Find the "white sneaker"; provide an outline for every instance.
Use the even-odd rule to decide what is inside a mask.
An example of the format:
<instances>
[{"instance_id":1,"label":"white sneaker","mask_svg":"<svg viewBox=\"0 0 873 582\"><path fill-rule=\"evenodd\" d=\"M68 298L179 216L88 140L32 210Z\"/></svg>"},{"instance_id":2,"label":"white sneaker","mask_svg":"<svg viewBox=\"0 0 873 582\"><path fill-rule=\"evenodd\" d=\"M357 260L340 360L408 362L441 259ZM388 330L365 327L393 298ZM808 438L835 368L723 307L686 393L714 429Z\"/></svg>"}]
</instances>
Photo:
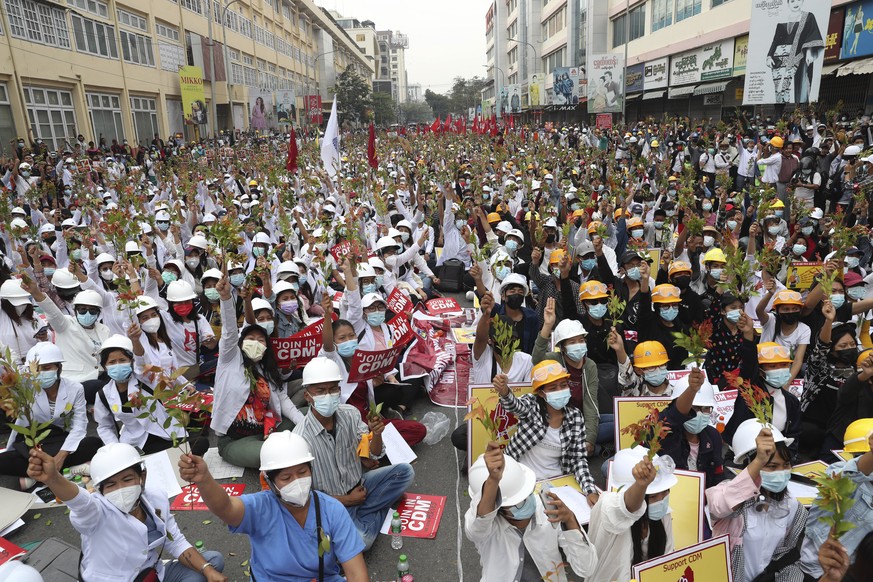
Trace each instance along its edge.
<instances>
[{"instance_id":1,"label":"white sneaker","mask_svg":"<svg viewBox=\"0 0 873 582\"><path fill-rule=\"evenodd\" d=\"M475 296L473 291L468 291L466 294L466 299L469 301L474 301Z\"/></svg>"},{"instance_id":2,"label":"white sneaker","mask_svg":"<svg viewBox=\"0 0 873 582\"><path fill-rule=\"evenodd\" d=\"M90 463L84 463L69 467L70 475L73 476L79 475L81 476L86 475L90 475Z\"/></svg>"}]
</instances>

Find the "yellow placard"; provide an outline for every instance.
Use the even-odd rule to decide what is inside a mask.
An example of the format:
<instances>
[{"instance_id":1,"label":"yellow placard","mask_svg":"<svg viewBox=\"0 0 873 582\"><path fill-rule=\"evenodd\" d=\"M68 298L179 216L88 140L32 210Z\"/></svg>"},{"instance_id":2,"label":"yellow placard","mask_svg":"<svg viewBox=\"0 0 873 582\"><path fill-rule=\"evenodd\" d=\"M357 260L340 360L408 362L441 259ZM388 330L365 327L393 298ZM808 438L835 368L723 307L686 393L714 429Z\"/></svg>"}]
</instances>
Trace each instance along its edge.
<instances>
[{"instance_id":1,"label":"yellow placard","mask_svg":"<svg viewBox=\"0 0 873 582\"><path fill-rule=\"evenodd\" d=\"M855 454L849 453L843 450L832 450L831 452L839 459L847 462L853 459Z\"/></svg>"},{"instance_id":2,"label":"yellow placard","mask_svg":"<svg viewBox=\"0 0 873 582\"><path fill-rule=\"evenodd\" d=\"M651 248L646 250L650 258L650 264L653 272L657 275L657 269L659 268L660 264L661 249Z\"/></svg>"},{"instance_id":3,"label":"yellow placard","mask_svg":"<svg viewBox=\"0 0 873 582\"><path fill-rule=\"evenodd\" d=\"M817 460L813 461L794 465L791 472L796 475L812 479L812 478L824 476L829 465L822 461Z\"/></svg>"},{"instance_id":4,"label":"yellow placard","mask_svg":"<svg viewBox=\"0 0 873 582\"><path fill-rule=\"evenodd\" d=\"M456 343L472 345L475 341L476 328L472 327L466 327L462 328L452 328L452 332Z\"/></svg>"},{"instance_id":5,"label":"yellow placard","mask_svg":"<svg viewBox=\"0 0 873 582\"><path fill-rule=\"evenodd\" d=\"M714 582L732 582L732 576L729 555L728 536L724 535L686 548L633 566L633 578L639 582L676 582L680 580Z\"/></svg>"},{"instance_id":6,"label":"yellow placard","mask_svg":"<svg viewBox=\"0 0 873 582\"><path fill-rule=\"evenodd\" d=\"M809 289L812 285L816 276L820 273L823 265L821 262L803 262L795 261L790 263L787 274L786 285L789 289L798 291Z\"/></svg>"},{"instance_id":7,"label":"yellow placard","mask_svg":"<svg viewBox=\"0 0 873 582\"><path fill-rule=\"evenodd\" d=\"M555 488L565 486L571 487L581 493L582 491L574 475L564 475L562 476L538 481L535 487L535 493L539 494L544 483L549 483L552 488Z\"/></svg>"},{"instance_id":8,"label":"yellow placard","mask_svg":"<svg viewBox=\"0 0 873 582\"><path fill-rule=\"evenodd\" d=\"M616 450L632 447L634 442L633 436L622 432L625 428L642 420L649 412L652 405L656 406L660 412L668 406L672 399L668 397L618 397L614 398L615 434Z\"/></svg>"},{"instance_id":9,"label":"yellow placard","mask_svg":"<svg viewBox=\"0 0 873 582\"><path fill-rule=\"evenodd\" d=\"M496 422L498 427L498 439L507 442L515 432L517 419L499 405L499 397L495 388L490 385L470 385L468 389L468 412L481 405L481 413L486 415ZM471 419L468 422L468 461L471 465L486 449L491 436L479 420ZM517 397L531 392L533 387L529 384L511 384L510 388Z\"/></svg>"},{"instance_id":10,"label":"yellow placard","mask_svg":"<svg viewBox=\"0 0 873 582\"><path fill-rule=\"evenodd\" d=\"M189 124L201 124L206 123L206 103L203 82L203 73L201 68L196 66L183 66L179 68L180 88L185 119Z\"/></svg>"}]
</instances>

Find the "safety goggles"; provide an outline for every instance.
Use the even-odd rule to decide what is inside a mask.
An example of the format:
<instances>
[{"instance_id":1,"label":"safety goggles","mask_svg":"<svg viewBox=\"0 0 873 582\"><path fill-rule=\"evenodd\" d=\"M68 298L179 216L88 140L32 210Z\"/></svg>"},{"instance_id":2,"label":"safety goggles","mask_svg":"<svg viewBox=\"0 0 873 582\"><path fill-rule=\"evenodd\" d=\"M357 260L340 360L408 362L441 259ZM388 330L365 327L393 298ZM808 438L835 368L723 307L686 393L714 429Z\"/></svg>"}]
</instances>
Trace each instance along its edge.
<instances>
[{"instance_id":1,"label":"safety goggles","mask_svg":"<svg viewBox=\"0 0 873 582\"><path fill-rule=\"evenodd\" d=\"M586 288L583 293L585 295L590 295L604 293L604 294L608 293L608 287L604 284L600 283L596 285L591 285Z\"/></svg>"},{"instance_id":2,"label":"safety goggles","mask_svg":"<svg viewBox=\"0 0 873 582\"><path fill-rule=\"evenodd\" d=\"M778 358L791 360L789 350L783 346L766 346L764 347L759 347L758 352L759 356L768 359L774 359Z\"/></svg>"},{"instance_id":3,"label":"safety goggles","mask_svg":"<svg viewBox=\"0 0 873 582\"><path fill-rule=\"evenodd\" d=\"M566 374L566 372L562 366L556 362L534 370L532 374L532 379L540 382L545 381L552 377Z\"/></svg>"},{"instance_id":4,"label":"safety goggles","mask_svg":"<svg viewBox=\"0 0 873 582\"><path fill-rule=\"evenodd\" d=\"M681 291L678 287L673 286L669 287L662 287L660 288L652 294L652 299L659 298L673 298L681 300Z\"/></svg>"},{"instance_id":5,"label":"safety goggles","mask_svg":"<svg viewBox=\"0 0 873 582\"><path fill-rule=\"evenodd\" d=\"M77 307L75 310L77 314L86 315L84 314L99 315L100 313L100 308L94 307L87 308L81 307Z\"/></svg>"}]
</instances>

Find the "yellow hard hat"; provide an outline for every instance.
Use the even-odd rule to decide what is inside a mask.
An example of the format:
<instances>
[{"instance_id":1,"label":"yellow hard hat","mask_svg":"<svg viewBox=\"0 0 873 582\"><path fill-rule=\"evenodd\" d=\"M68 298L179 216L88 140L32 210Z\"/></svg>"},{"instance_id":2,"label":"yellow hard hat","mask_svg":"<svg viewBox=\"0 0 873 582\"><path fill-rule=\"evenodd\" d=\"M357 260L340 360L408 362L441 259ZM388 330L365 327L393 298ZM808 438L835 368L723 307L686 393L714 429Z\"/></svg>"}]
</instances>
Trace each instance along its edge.
<instances>
[{"instance_id":1,"label":"yellow hard hat","mask_svg":"<svg viewBox=\"0 0 873 582\"><path fill-rule=\"evenodd\" d=\"M578 209L574 211L572 215L573 218L585 216L585 211L581 209Z\"/></svg>"},{"instance_id":2,"label":"yellow hard hat","mask_svg":"<svg viewBox=\"0 0 873 582\"><path fill-rule=\"evenodd\" d=\"M771 146L781 149L784 145L784 140L780 136L776 136L772 138L771 138L769 142Z\"/></svg>"},{"instance_id":3,"label":"yellow hard hat","mask_svg":"<svg viewBox=\"0 0 873 582\"><path fill-rule=\"evenodd\" d=\"M614 215L614 220L618 220L621 216L623 209L625 213L626 218L631 216L629 210L625 210L622 208L619 208L615 210Z\"/></svg>"},{"instance_id":4,"label":"yellow hard hat","mask_svg":"<svg viewBox=\"0 0 873 582\"><path fill-rule=\"evenodd\" d=\"M726 258L724 253L721 249L717 248L713 248L705 253L704 258L704 262L709 262L711 261L716 262L727 263Z\"/></svg>"},{"instance_id":5,"label":"yellow hard hat","mask_svg":"<svg viewBox=\"0 0 873 582\"><path fill-rule=\"evenodd\" d=\"M653 140L650 147L655 148L659 147L660 144L659 144L658 140Z\"/></svg>"},{"instance_id":6,"label":"yellow hard hat","mask_svg":"<svg viewBox=\"0 0 873 582\"><path fill-rule=\"evenodd\" d=\"M569 378L570 374L562 367L560 363L554 360L543 360L534 366L531 371L532 383L532 389L535 391L545 385L564 379Z\"/></svg>"},{"instance_id":7,"label":"yellow hard hat","mask_svg":"<svg viewBox=\"0 0 873 582\"><path fill-rule=\"evenodd\" d=\"M532 215L531 211L528 211L525 215L524 220L526 221L530 221L531 219L531 215ZM534 212L533 214L536 218L538 221L539 217L539 213Z\"/></svg>"},{"instance_id":8,"label":"yellow hard hat","mask_svg":"<svg viewBox=\"0 0 873 582\"><path fill-rule=\"evenodd\" d=\"M669 178L668 176L668 182L673 182L678 181L678 177L674 176L670 176Z\"/></svg>"},{"instance_id":9,"label":"yellow hard hat","mask_svg":"<svg viewBox=\"0 0 873 582\"><path fill-rule=\"evenodd\" d=\"M647 368L660 366L665 364L670 360L664 345L657 341L646 341L638 344L634 350L634 366L641 368Z\"/></svg>"},{"instance_id":10,"label":"yellow hard hat","mask_svg":"<svg viewBox=\"0 0 873 582\"><path fill-rule=\"evenodd\" d=\"M642 219L638 217L635 217L628 220L627 224L627 228L630 229L637 227L643 227L644 223Z\"/></svg>"},{"instance_id":11,"label":"yellow hard hat","mask_svg":"<svg viewBox=\"0 0 873 582\"><path fill-rule=\"evenodd\" d=\"M250 180L248 185L251 186L257 186L258 184L257 180L251 179L253 180Z\"/></svg>"},{"instance_id":12,"label":"yellow hard hat","mask_svg":"<svg viewBox=\"0 0 873 582\"><path fill-rule=\"evenodd\" d=\"M683 272L687 272L692 273L692 268L690 263L683 261L679 260L675 260L670 262L668 269L668 276L671 276L677 273Z\"/></svg>"},{"instance_id":13,"label":"yellow hard hat","mask_svg":"<svg viewBox=\"0 0 873 582\"><path fill-rule=\"evenodd\" d=\"M784 208L785 206L781 199L777 199L770 204L770 208Z\"/></svg>"},{"instance_id":14,"label":"yellow hard hat","mask_svg":"<svg viewBox=\"0 0 873 582\"><path fill-rule=\"evenodd\" d=\"M551 253L549 261L550 264L557 264L561 262L566 255L566 251L560 249L556 249Z\"/></svg>"},{"instance_id":15,"label":"yellow hard hat","mask_svg":"<svg viewBox=\"0 0 873 582\"><path fill-rule=\"evenodd\" d=\"M844 437L844 451L848 453L865 453L870 451L868 439L873 431L873 418L863 418L852 422L847 428Z\"/></svg>"},{"instance_id":16,"label":"yellow hard hat","mask_svg":"<svg viewBox=\"0 0 873 582\"><path fill-rule=\"evenodd\" d=\"M579 297L580 301L599 299L608 297L608 289L606 285L601 282L594 280L596 281L587 281L580 286Z\"/></svg>"},{"instance_id":17,"label":"yellow hard hat","mask_svg":"<svg viewBox=\"0 0 873 582\"><path fill-rule=\"evenodd\" d=\"M496 212L492 212L487 215L487 221L490 223L494 223L502 221L500 215Z\"/></svg>"},{"instance_id":18,"label":"yellow hard hat","mask_svg":"<svg viewBox=\"0 0 873 582\"><path fill-rule=\"evenodd\" d=\"M661 284L655 286L651 295L651 302L654 304L660 304L681 303L681 290L677 287L671 284Z\"/></svg>"},{"instance_id":19,"label":"yellow hard hat","mask_svg":"<svg viewBox=\"0 0 873 582\"><path fill-rule=\"evenodd\" d=\"M793 361L790 356L789 349L775 342L764 342L757 345L758 364L775 364L784 363L791 364Z\"/></svg>"},{"instance_id":20,"label":"yellow hard hat","mask_svg":"<svg viewBox=\"0 0 873 582\"><path fill-rule=\"evenodd\" d=\"M788 290L782 290L777 293L772 305L775 308L781 305L793 305L802 307L804 304L801 294L795 291Z\"/></svg>"},{"instance_id":21,"label":"yellow hard hat","mask_svg":"<svg viewBox=\"0 0 873 582\"><path fill-rule=\"evenodd\" d=\"M868 348L861 351L858 356L856 360L856 367L860 367L862 362L868 358L868 357L873 356L873 348Z\"/></svg>"},{"instance_id":22,"label":"yellow hard hat","mask_svg":"<svg viewBox=\"0 0 873 582\"><path fill-rule=\"evenodd\" d=\"M594 234L598 228L602 225L602 221L593 221L589 223L588 228L588 234Z\"/></svg>"}]
</instances>

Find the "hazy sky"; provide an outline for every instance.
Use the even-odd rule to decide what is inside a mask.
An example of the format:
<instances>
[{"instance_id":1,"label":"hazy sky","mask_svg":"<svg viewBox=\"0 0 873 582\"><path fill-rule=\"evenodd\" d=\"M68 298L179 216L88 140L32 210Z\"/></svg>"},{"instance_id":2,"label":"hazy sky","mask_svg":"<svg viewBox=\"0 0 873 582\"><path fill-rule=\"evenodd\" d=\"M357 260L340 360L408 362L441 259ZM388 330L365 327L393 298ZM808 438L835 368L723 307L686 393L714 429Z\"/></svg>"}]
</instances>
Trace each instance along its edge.
<instances>
[{"instance_id":1,"label":"hazy sky","mask_svg":"<svg viewBox=\"0 0 873 582\"><path fill-rule=\"evenodd\" d=\"M409 47L406 52L406 70L409 84L420 83L422 87L422 96L426 87L439 94L450 90L453 77L485 77L485 15L491 0L316 0L318 4L337 11L344 16L373 21L378 31L388 29L405 33L409 36Z\"/></svg>"}]
</instances>

